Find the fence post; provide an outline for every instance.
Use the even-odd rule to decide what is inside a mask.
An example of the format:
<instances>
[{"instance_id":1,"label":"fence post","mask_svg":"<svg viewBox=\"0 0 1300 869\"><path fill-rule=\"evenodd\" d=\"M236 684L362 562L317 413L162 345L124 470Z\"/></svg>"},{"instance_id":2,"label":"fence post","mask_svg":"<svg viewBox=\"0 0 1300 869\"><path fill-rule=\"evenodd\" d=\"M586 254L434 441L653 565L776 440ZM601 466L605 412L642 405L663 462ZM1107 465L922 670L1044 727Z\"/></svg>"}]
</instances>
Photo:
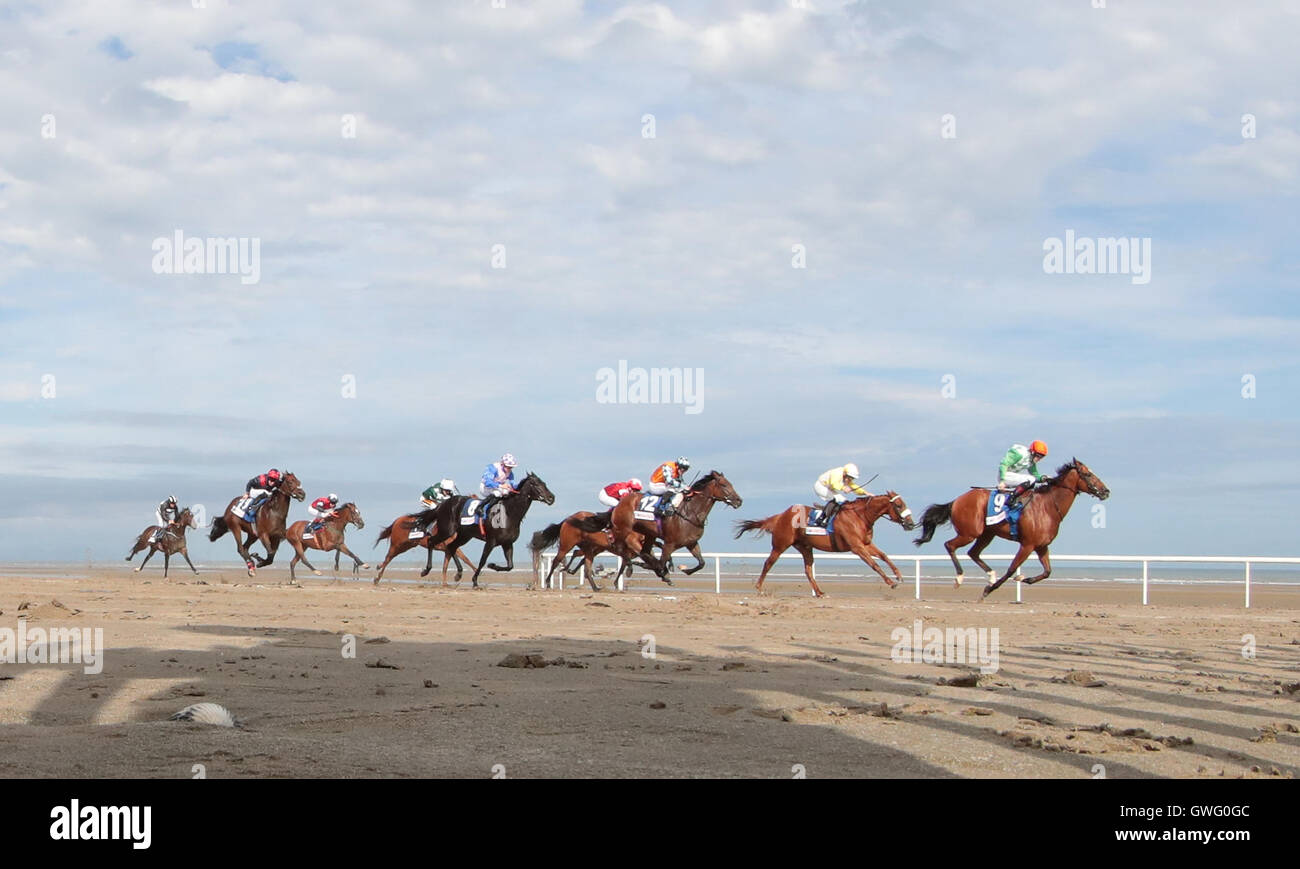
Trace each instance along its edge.
<instances>
[{"instance_id":1,"label":"fence post","mask_svg":"<svg viewBox=\"0 0 1300 869\"><path fill-rule=\"evenodd\" d=\"M921 600L921 562L919 557L914 559L915 597L916 600Z\"/></svg>"},{"instance_id":2,"label":"fence post","mask_svg":"<svg viewBox=\"0 0 1300 869\"><path fill-rule=\"evenodd\" d=\"M1251 586L1251 563L1247 560L1245 563L1245 607L1250 608Z\"/></svg>"},{"instance_id":3,"label":"fence post","mask_svg":"<svg viewBox=\"0 0 1300 869\"><path fill-rule=\"evenodd\" d=\"M1013 580L1016 588L1016 603L1022 603L1022 591L1023 583L1020 578L1022 576L1018 570Z\"/></svg>"},{"instance_id":4,"label":"fence post","mask_svg":"<svg viewBox=\"0 0 1300 869\"><path fill-rule=\"evenodd\" d=\"M545 587L543 584L550 572L550 568L552 561L552 557L548 554L544 554L542 558L542 575L538 578L539 590Z\"/></svg>"},{"instance_id":5,"label":"fence post","mask_svg":"<svg viewBox=\"0 0 1300 869\"><path fill-rule=\"evenodd\" d=\"M1142 562L1142 605L1148 605L1148 592L1149 582L1148 561L1144 559Z\"/></svg>"}]
</instances>

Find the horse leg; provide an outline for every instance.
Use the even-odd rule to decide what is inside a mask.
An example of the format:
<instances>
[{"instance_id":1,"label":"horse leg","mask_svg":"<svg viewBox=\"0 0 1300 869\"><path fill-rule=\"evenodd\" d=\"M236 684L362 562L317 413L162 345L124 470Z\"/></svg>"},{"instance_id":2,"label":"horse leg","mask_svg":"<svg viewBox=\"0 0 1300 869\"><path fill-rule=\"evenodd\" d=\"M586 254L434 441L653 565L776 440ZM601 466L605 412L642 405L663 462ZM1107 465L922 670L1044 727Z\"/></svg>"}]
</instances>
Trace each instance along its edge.
<instances>
[{"instance_id":1,"label":"horse leg","mask_svg":"<svg viewBox=\"0 0 1300 869\"><path fill-rule=\"evenodd\" d=\"M490 563L486 566L495 571L509 571L513 569L512 555L513 547L513 542L499 544L506 558L506 566L499 566L494 563Z\"/></svg>"},{"instance_id":2,"label":"horse leg","mask_svg":"<svg viewBox=\"0 0 1300 869\"><path fill-rule=\"evenodd\" d=\"M485 541L484 546L479 563L472 576L472 586L475 590L479 588L477 580L490 554L491 550L494 546Z\"/></svg>"},{"instance_id":3,"label":"horse leg","mask_svg":"<svg viewBox=\"0 0 1300 869\"><path fill-rule=\"evenodd\" d=\"M140 551L147 545L143 542L145 535L141 534L135 542L129 554L125 557L125 561L130 562L136 554Z\"/></svg>"},{"instance_id":4,"label":"horse leg","mask_svg":"<svg viewBox=\"0 0 1300 869\"><path fill-rule=\"evenodd\" d=\"M1049 577L1052 571L1047 544L1035 548L1035 552L1039 558L1043 568L1043 572L1036 576L1024 580L1024 584L1033 584Z\"/></svg>"},{"instance_id":5,"label":"horse leg","mask_svg":"<svg viewBox=\"0 0 1300 869\"><path fill-rule=\"evenodd\" d=\"M816 583L813 572L814 557L812 547L805 545L796 547L803 557L805 574L813 590L815 599L825 597L825 594ZM771 555L768 560L775 560ZM780 555L774 551L773 555Z\"/></svg>"},{"instance_id":6,"label":"horse leg","mask_svg":"<svg viewBox=\"0 0 1300 869\"><path fill-rule=\"evenodd\" d=\"M432 569L432 561L433 553L436 547L432 544L428 547L425 568L419 573L422 578L428 575Z\"/></svg>"},{"instance_id":7,"label":"horse leg","mask_svg":"<svg viewBox=\"0 0 1300 869\"><path fill-rule=\"evenodd\" d=\"M194 574L198 575L198 572L190 560L188 556L187 549L182 549L180 551L186 562Z\"/></svg>"},{"instance_id":8,"label":"horse leg","mask_svg":"<svg viewBox=\"0 0 1300 869\"><path fill-rule=\"evenodd\" d=\"M998 588L1005 583L1008 578L1014 575L1034 548L1022 542L1016 554L1013 558L1005 574L995 582L986 586L981 595L981 600L990 593Z\"/></svg>"},{"instance_id":9,"label":"horse leg","mask_svg":"<svg viewBox=\"0 0 1300 869\"><path fill-rule=\"evenodd\" d=\"M158 550L155 548L151 547L150 552L146 556L139 566L134 569L134 572L141 572L143 568Z\"/></svg>"},{"instance_id":10,"label":"horse leg","mask_svg":"<svg viewBox=\"0 0 1300 869\"><path fill-rule=\"evenodd\" d=\"M170 553L164 549L164 576L165 580L168 576L169 568Z\"/></svg>"},{"instance_id":11,"label":"horse leg","mask_svg":"<svg viewBox=\"0 0 1300 869\"><path fill-rule=\"evenodd\" d=\"M893 572L896 578L897 584L901 584L903 579L899 570L886 553L873 543L867 544L868 551L874 556L879 558L885 562Z\"/></svg>"},{"instance_id":12,"label":"horse leg","mask_svg":"<svg viewBox=\"0 0 1300 869\"><path fill-rule=\"evenodd\" d=\"M340 553L345 553L354 560L354 565L353 572L355 577L361 569L368 569L369 565L365 563L349 550L341 540L335 549L336 557L336 564L335 571L337 572Z\"/></svg>"},{"instance_id":13,"label":"horse leg","mask_svg":"<svg viewBox=\"0 0 1300 869\"><path fill-rule=\"evenodd\" d=\"M944 544L947 551L954 566L956 574L955 579L954 588L960 588L964 579L964 573L957 554L958 549L971 542L976 537L963 534L959 534L958 536L948 541Z\"/></svg>"},{"instance_id":14,"label":"horse leg","mask_svg":"<svg viewBox=\"0 0 1300 869\"><path fill-rule=\"evenodd\" d=\"M771 553L765 561L755 587L758 594L763 594L763 586L766 576L781 554L790 544L779 546L774 542ZM806 574L814 590L815 596L820 594L812 575L811 570L811 552L805 559Z\"/></svg>"},{"instance_id":15,"label":"horse leg","mask_svg":"<svg viewBox=\"0 0 1300 869\"><path fill-rule=\"evenodd\" d=\"M996 536L996 532L986 528L974 545L966 554L987 574L989 583L995 582L996 572L980 557L983 551Z\"/></svg>"},{"instance_id":16,"label":"horse leg","mask_svg":"<svg viewBox=\"0 0 1300 869\"><path fill-rule=\"evenodd\" d=\"M850 545L850 550L860 558L879 575L889 588L897 587L898 583L891 579L873 559L870 547L860 542Z\"/></svg>"},{"instance_id":17,"label":"horse leg","mask_svg":"<svg viewBox=\"0 0 1300 869\"><path fill-rule=\"evenodd\" d=\"M306 549L301 540L290 540L290 545L295 551L295 555L294 562L300 561L317 576L322 575L320 571L314 568L307 559L305 553ZM291 580L293 578L292 563L291 564Z\"/></svg>"},{"instance_id":18,"label":"horse leg","mask_svg":"<svg viewBox=\"0 0 1300 869\"><path fill-rule=\"evenodd\" d=\"M706 564L701 553L698 540L687 547L688 552L696 558L697 562L696 566L688 569L683 569L683 574L688 576L697 572L706 566Z\"/></svg>"}]
</instances>

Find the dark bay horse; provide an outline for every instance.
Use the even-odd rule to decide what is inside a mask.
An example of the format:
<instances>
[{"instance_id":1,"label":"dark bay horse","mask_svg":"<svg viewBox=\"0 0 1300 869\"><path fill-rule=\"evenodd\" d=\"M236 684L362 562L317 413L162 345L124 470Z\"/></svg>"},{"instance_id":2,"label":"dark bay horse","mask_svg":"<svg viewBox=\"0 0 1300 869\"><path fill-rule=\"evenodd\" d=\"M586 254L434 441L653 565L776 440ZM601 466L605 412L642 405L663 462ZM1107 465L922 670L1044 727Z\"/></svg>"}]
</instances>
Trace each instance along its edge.
<instances>
[{"instance_id":1,"label":"dark bay horse","mask_svg":"<svg viewBox=\"0 0 1300 869\"><path fill-rule=\"evenodd\" d=\"M256 567L270 565L273 561L277 550L286 533L286 522L290 499L304 500L305 494L298 479L291 472L284 472L281 484L259 508L252 524L245 520L241 512L235 511L235 506L244 496L239 496L231 500L223 516L214 519L209 537L210 541L216 541L228 531L232 533L240 556L245 561L249 576L254 576ZM267 557L263 558L249 552L248 548L256 540L260 540L267 552ZM249 535L246 541L243 537L244 532Z\"/></svg>"},{"instance_id":2,"label":"dark bay horse","mask_svg":"<svg viewBox=\"0 0 1300 869\"><path fill-rule=\"evenodd\" d=\"M439 537L432 547L455 551L470 540L479 539L484 540L484 549L472 577L473 588L479 588L477 580L485 565L495 571L509 571L513 569L513 545L518 538L523 520L532 503L537 500L551 506L556 498L540 477L529 471L513 493L494 499L485 522L466 525L460 524L461 508L472 496L457 496L449 499L437 508L415 514L420 522L434 520L437 526L430 526L430 534ZM486 564L492 550L499 546L506 558L506 565ZM432 565L432 549L430 549L428 563L421 575L427 575ZM457 560L457 583L462 579L462 564Z\"/></svg>"},{"instance_id":3,"label":"dark bay horse","mask_svg":"<svg viewBox=\"0 0 1300 869\"><path fill-rule=\"evenodd\" d=\"M146 528L137 538L132 549L125 560L130 562L135 554L146 548L150 550L140 565L133 570L139 573L154 553L161 551L164 555L164 578L168 575L170 556L179 552L194 573L198 573L188 557L185 533L187 528L197 527L191 510L187 508L179 513L173 526L165 529L156 541L151 543L150 539L159 526L153 525Z\"/></svg>"},{"instance_id":4,"label":"dark bay horse","mask_svg":"<svg viewBox=\"0 0 1300 869\"><path fill-rule=\"evenodd\" d=\"M1029 585L1050 577L1049 545L1056 537L1061 523L1071 507L1077 494L1084 491L1104 501L1111 492L1098 477L1080 461L1074 459L1058 468L1055 476L1047 481L1045 491L1027 495L1019 522L1019 548L1003 576L995 581L996 573L979 556L995 537L1011 539L1008 519L990 527L984 526L990 490L974 487L950 503L932 505L922 514L923 534L914 541L918 547L931 540L937 526L951 522L958 535L944 544L956 569L955 587L961 587L964 575L956 553L959 548L975 540L967 554L989 577L981 596L981 600L1016 573L1032 551L1036 553L1044 570L1041 574L1024 580Z\"/></svg>"},{"instance_id":5,"label":"dark bay horse","mask_svg":"<svg viewBox=\"0 0 1300 869\"><path fill-rule=\"evenodd\" d=\"M436 529L432 528L415 538L411 538L411 531L417 527L421 513L400 516L380 532L375 545L384 540L389 540L388 552L379 567L375 579L376 585L381 578L388 564L398 555L418 546L429 550L430 565L433 551L438 548L434 544ZM444 551L444 560L442 572L442 585L447 588L447 572L452 554ZM472 563L459 548L454 554L458 562L466 566L472 566ZM421 575L428 575L428 568Z\"/></svg>"},{"instance_id":6,"label":"dark bay horse","mask_svg":"<svg viewBox=\"0 0 1300 869\"><path fill-rule=\"evenodd\" d=\"M540 583L543 588L550 588L552 576L558 567L569 573L575 572L564 566L564 559L576 548L584 563L584 575L593 591L601 591L594 581L593 558L604 551L611 551L625 559L632 554L614 536L611 528L590 532L581 530L577 523L598 514L588 511L579 511L563 520L535 533L530 543L530 549L533 553L534 585ZM539 577L539 564L543 550L558 543L558 551L544 580ZM638 551L644 543L643 535L635 534Z\"/></svg>"},{"instance_id":7,"label":"dark bay horse","mask_svg":"<svg viewBox=\"0 0 1300 869\"><path fill-rule=\"evenodd\" d=\"M831 534L807 534L808 514L812 508L802 505L794 505L780 513L762 520L746 520L737 523L736 539L748 532L767 533L772 536L772 550L755 585L760 594L766 576L781 554L793 545L803 557L805 574L816 598L824 596L813 575L813 550L854 553L876 572L891 589L903 581L899 570L883 551L873 543L873 524L883 515L910 531L915 527L910 509L896 492L889 491L885 494L856 499L845 504L835 515ZM892 570L897 580L891 580L872 558L880 557Z\"/></svg>"},{"instance_id":8,"label":"dark bay horse","mask_svg":"<svg viewBox=\"0 0 1300 869\"><path fill-rule=\"evenodd\" d=\"M686 548L696 559L696 565L682 570L688 576L703 568L705 563L698 545L712 507L720 501L738 509L744 503L723 473L712 470L692 484L686 491L682 504L672 515L655 520L636 519L634 515L642 496L636 493L625 495L613 510L576 522L580 530L590 532L612 527L614 538L634 557L639 557L667 584L672 585L669 577L672 567L671 556L677 549ZM657 540L662 542L662 556L656 560L650 550ZM620 571L628 567L629 557L625 556Z\"/></svg>"},{"instance_id":9,"label":"dark bay horse","mask_svg":"<svg viewBox=\"0 0 1300 869\"><path fill-rule=\"evenodd\" d=\"M296 579L293 567L300 561L317 576L322 574L306 559L305 550L309 548L327 552L336 551L336 570L338 553L347 553L354 561L353 573L355 577L361 568L368 568L366 564L347 548L344 542L344 534L347 523L354 524L359 530L365 527L359 510L353 502L347 502L335 511L335 515L325 520L323 527L308 538L303 537L309 523L305 519L294 523L287 529L286 538L296 553L289 566L292 579Z\"/></svg>"}]
</instances>

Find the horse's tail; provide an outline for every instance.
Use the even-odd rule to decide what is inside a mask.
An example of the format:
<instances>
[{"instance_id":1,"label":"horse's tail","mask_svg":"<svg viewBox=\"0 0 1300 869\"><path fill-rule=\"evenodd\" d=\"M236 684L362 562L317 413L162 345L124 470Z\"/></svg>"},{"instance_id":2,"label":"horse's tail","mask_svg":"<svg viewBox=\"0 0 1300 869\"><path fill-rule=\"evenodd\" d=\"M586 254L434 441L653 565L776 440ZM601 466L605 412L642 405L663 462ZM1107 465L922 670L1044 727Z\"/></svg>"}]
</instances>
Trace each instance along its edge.
<instances>
[{"instance_id":1,"label":"horse's tail","mask_svg":"<svg viewBox=\"0 0 1300 869\"><path fill-rule=\"evenodd\" d=\"M228 530L226 519L222 516L214 519L212 523L212 527L209 536L209 541L216 541L225 534Z\"/></svg>"},{"instance_id":2,"label":"horse's tail","mask_svg":"<svg viewBox=\"0 0 1300 869\"><path fill-rule=\"evenodd\" d=\"M379 543L384 540L390 539L393 529L397 522L395 521L381 530L375 542L374 546L378 546Z\"/></svg>"},{"instance_id":3,"label":"horse's tail","mask_svg":"<svg viewBox=\"0 0 1300 869\"><path fill-rule=\"evenodd\" d=\"M583 532L598 532L609 528L611 524L612 510L581 519L573 521L573 525Z\"/></svg>"},{"instance_id":4,"label":"horse's tail","mask_svg":"<svg viewBox=\"0 0 1300 869\"><path fill-rule=\"evenodd\" d=\"M759 534L765 533L772 534L777 519L784 514L777 514L766 518L758 520L744 520L736 522L735 539L739 539L743 534L750 532L755 532Z\"/></svg>"},{"instance_id":5,"label":"horse's tail","mask_svg":"<svg viewBox=\"0 0 1300 869\"><path fill-rule=\"evenodd\" d=\"M951 521L952 515L952 506L954 502L930 505L923 513L922 518L923 533L912 542L918 547L930 541L938 527Z\"/></svg>"},{"instance_id":6,"label":"horse's tail","mask_svg":"<svg viewBox=\"0 0 1300 869\"><path fill-rule=\"evenodd\" d=\"M558 522L550 525L544 529L535 533L532 537L530 544L530 548L535 555L540 553L545 549L553 545L558 541L561 531L563 523Z\"/></svg>"}]
</instances>

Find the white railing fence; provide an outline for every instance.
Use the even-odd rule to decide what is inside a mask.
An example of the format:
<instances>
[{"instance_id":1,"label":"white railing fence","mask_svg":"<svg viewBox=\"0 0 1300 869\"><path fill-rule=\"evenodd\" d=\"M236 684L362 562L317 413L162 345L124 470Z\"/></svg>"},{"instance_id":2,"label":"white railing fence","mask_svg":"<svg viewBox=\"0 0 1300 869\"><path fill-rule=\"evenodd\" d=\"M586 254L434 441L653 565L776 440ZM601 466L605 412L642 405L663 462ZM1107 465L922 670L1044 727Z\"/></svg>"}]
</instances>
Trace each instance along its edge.
<instances>
[{"instance_id":1,"label":"white railing fence","mask_svg":"<svg viewBox=\"0 0 1300 869\"><path fill-rule=\"evenodd\" d=\"M1098 555L1053 555L1049 556L1054 568L1058 562L1065 562L1141 564L1141 603L1149 604L1150 564L1213 564L1242 565L1245 602L1247 608L1251 606L1252 564L1275 564L1300 565L1300 557L1234 556ZM722 593L722 561L750 560L765 561L768 553L702 553L706 561L713 560L715 593ZM912 562L916 601L921 599L921 562L938 562L951 566L948 555L889 555L890 559L900 564ZM856 555L849 553L829 553L817 552L817 560L835 560L862 563ZM542 556L541 577L547 576L556 553L548 551ZM1009 562L1013 556L984 554L982 558L989 562ZM554 588L563 590L565 575L561 568L553 578ZM1022 602L1024 583L1014 582L1017 602ZM798 559L802 565L802 557L796 552L785 552L779 559ZM1038 568L1036 556L1031 555L1026 564ZM619 575L617 582L619 590L624 590L623 577ZM676 554L690 560L689 553L680 552ZM603 553L600 557L614 558L610 553ZM1020 580L1022 574L1018 571L1015 579ZM888 572L888 566L881 564L882 568ZM684 563L677 557L675 564Z\"/></svg>"}]
</instances>

